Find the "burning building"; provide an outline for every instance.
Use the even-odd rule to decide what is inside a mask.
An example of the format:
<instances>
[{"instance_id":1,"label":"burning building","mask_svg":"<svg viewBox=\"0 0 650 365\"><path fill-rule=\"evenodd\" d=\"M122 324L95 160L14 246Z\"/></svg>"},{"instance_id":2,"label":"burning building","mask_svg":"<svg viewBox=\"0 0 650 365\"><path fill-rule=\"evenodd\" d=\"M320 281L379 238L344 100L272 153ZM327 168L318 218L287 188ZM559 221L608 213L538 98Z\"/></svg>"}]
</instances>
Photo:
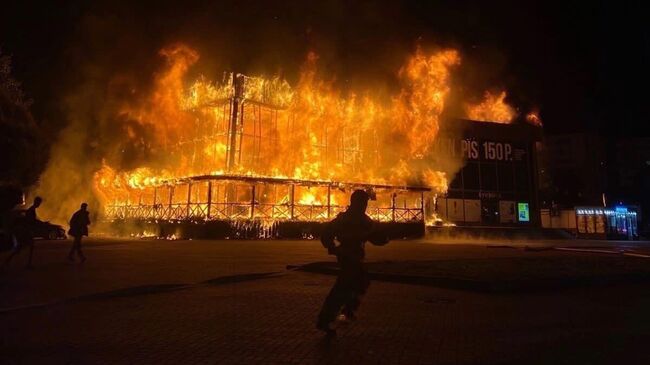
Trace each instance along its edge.
<instances>
[{"instance_id":1,"label":"burning building","mask_svg":"<svg viewBox=\"0 0 650 365\"><path fill-rule=\"evenodd\" d=\"M481 211L492 207L492 186L483 174L470 175L476 159L480 169L501 169L501 158L515 165L527 160L529 155L514 144L495 144L486 140L485 155L475 155L480 148L468 133L475 130L471 123L441 117L450 91L450 73L461 62L456 50L441 50L428 54L418 49L397 73L401 88L397 94L387 96L365 91L338 91L331 82L320 79L316 70L317 56L309 53L297 83L293 86L280 77L265 78L227 72L221 82L213 83L201 78L188 87L184 85L186 73L199 56L195 51L185 45L174 45L160 51L167 61L166 69L157 75L152 93L136 102L119 104L115 116L126 137L106 159L94 176L94 192L103 207L103 218L113 222L132 222L139 232L155 229L155 235L199 236L205 233L188 233L206 228L212 236L304 236L317 234L319 222L327 221L346 208L349 195L354 189L364 189L372 193L368 213L374 220L408 228L395 235L422 234L425 222L439 221L492 223L492 218L475 220L472 208L477 200ZM504 103L505 92L494 96L486 92L486 100L468 110L468 115L508 124L514 117L514 111ZM524 188L518 185L512 197L504 192L504 201L534 204L529 195L522 199ZM444 147L446 138L459 141L460 151ZM457 214L458 198L463 208L463 220ZM528 193L533 192L533 185L527 185ZM480 181L478 186L471 185L473 180ZM467 167L457 174L467 160Z\"/></svg>"},{"instance_id":2,"label":"burning building","mask_svg":"<svg viewBox=\"0 0 650 365\"><path fill-rule=\"evenodd\" d=\"M190 48L180 46L162 51L170 63L166 73L159 75L157 87L148 106L124 109L122 116L140 126L148 124L149 138L144 139L132 125L126 132L142 150L157 157L149 159L149 166L120 172L107 163L95 175L95 189L105 208L105 217L111 220L170 221L196 222L225 221L232 225L251 224L275 227L286 222L321 222L332 218L346 207L349 194L355 189L367 189L374 198L369 207L369 214L378 221L413 224L421 231L426 218L424 193L445 191L447 174L434 166L430 147L440 128L439 116L444 107L450 69L459 61L455 51L441 51L433 55L416 54L399 73L406 86L399 95L386 102L379 102L367 95L348 94L344 98L327 83L317 78L314 67L317 57L311 54L295 88L279 78L266 79L228 73L217 85L200 79L186 91L181 83L184 73L197 56Z\"/></svg>"}]
</instances>

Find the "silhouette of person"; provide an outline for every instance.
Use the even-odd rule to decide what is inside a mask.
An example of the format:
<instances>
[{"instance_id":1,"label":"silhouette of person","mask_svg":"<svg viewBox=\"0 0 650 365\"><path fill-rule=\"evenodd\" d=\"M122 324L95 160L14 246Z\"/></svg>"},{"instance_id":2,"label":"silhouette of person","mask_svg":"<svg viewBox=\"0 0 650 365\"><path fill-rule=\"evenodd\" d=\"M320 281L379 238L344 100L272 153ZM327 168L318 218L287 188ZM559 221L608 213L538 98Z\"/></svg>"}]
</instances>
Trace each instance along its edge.
<instances>
[{"instance_id":1,"label":"silhouette of person","mask_svg":"<svg viewBox=\"0 0 650 365\"><path fill-rule=\"evenodd\" d=\"M325 300L317 321L317 329L324 331L328 335L335 335L336 331L330 327L340 313L352 320L356 318L355 313L359 306L361 296L366 293L370 283L363 262L365 254L365 242L369 241L373 244L381 246L388 243L388 237L375 230L373 221L365 212L368 204L369 196L365 190L356 190L351 194L350 205L346 211L338 214L336 218L326 225L321 236L321 242L330 254L336 255L340 270L335 283ZM337 247L335 240L340 243Z\"/></svg>"},{"instance_id":2,"label":"silhouette of person","mask_svg":"<svg viewBox=\"0 0 650 365\"><path fill-rule=\"evenodd\" d=\"M42 203L42 199L40 196L36 196L33 201L33 203L25 212L25 216L28 221L33 223L39 220L37 218L36 210Z\"/></svg>"},{"instance_id":3,"label":"silhouette of person","mask_svg":"<svg viewBox=\"0 0 650 365\"><path fill-rule=\"evenodd\" d=\"M36 233L37 226L40 222L37 217L36 210L42 203L42 197L36 196L33 201L33 204L26 210L22 212L13 211L10 218L11 234L14 245L14 249L4 262L5 266L9 265L14 256L16 256L25 246L29 246L29 250L28 261L26 267L31 269L34 249L34 237Z\"/></svg>"},{"instance_id":4,"label":"silhouette of person","mask_svg":"<svg viewBox=\"0 0 650 365\"><path fill-rule=\"evenodd\" d=\"M74 253L76 252L80 259L81 263L85 262L86 258L82 252L81 247L82 236L88 236L88 226L90 223L89 213L87 210L87 203L82 203L79 210L73 214L69 222L70 228L68 232L74 238L72 246L67 259L74 262Z\"/></svg>"}]
</instances>

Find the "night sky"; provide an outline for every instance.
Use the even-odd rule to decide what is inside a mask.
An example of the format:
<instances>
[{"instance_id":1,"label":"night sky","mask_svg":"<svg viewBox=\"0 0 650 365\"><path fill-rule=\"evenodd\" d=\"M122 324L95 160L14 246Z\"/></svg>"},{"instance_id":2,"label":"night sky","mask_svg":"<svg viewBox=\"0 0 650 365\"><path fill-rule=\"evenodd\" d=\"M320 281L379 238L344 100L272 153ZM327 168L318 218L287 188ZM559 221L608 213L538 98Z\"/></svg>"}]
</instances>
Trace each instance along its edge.
<instances>
[{"instance_id":1,"label":"night sky","mask_svg":"<svg viewBox=\"0 0 650 365\"><path fill-rule=\"evenodd\" d=\"M34 100L33 113L49 130L58 131L67 123L61 100L91 73L100 81L119 72L141 79L145 85L160 60L156 52L169 42L182 41L198 49L202 56L196 71L217 79L222 71L235 70L247 73L281 73L290 80L294 79L307 51L314 50L320 55L322 68L336 75L342 85L388 83L415 44L457 47L463 56L462 76L470 94L477 94L488 88L502 87L509 91L511 103L525 112L534 106L540 109L547 133L589 131L606 135L647 135L646 89L650 82L650 37L641 2L621 2L575 5L511 1L438 2L430 1L397 2L345 1L322 2L316 5L299 2L246 1L151 3L75 2L46 5L17 1L10 5L4 5L0 14L0 46L4 53L13 55L15 77L23 82L25 91Z\"/></svg>"}]
</instances>

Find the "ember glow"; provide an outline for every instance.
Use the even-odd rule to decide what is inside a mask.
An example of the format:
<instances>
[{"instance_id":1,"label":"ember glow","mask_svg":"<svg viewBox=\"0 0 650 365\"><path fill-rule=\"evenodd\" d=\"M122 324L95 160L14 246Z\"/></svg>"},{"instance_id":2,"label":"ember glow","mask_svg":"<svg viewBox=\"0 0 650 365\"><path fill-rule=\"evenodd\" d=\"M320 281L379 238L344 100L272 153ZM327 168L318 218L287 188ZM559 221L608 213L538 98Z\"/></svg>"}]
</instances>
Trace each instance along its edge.
<instances>
[{"instance_id":1,"label":"ember glow","mask_svg":"<svg viewBox=\"0 0 650 365\"><path fill-rule=\"evenodd\" d=\"M540 127L544 126L543 125L542 121L539 115L539 111L535 110L532 111L526 115L526 121L532 125Z\"/></svg>"}]
</instances>

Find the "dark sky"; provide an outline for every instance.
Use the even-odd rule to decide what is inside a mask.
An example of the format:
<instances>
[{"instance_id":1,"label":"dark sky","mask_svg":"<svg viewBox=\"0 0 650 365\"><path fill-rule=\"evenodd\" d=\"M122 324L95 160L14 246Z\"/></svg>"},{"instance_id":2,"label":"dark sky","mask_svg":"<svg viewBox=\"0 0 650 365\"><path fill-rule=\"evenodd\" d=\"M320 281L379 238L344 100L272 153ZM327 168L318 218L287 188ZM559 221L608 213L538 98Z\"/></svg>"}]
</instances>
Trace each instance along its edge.
<instances>
[{"instance_id":1,"label":"dark sky","mask_svg":"<svg viewBox=\"0 0 650 365\"><path fill-rule=\"evenodd\" d=\"M525 1L406 1L402 2L352 1L313 2L307 1L239 1L214 2L116 1L41 4L15 1L13 5L3 5L0 14L0 48L13 56L16 77L23 81L26 93L34 99L34 115L56 130L66 123L61 100L89 75L129 74L146 82L159 62L156 52L170 42L183 41L198 49L202 55L198 71L214 78L227 69L250 73L284 73L290 80L295 77L307 51L314 50L321 56L321 65L343 83L371 85L378 80L389 80L418 42L424 46L451 46L459 48L463 57L462 76L471 94L489 87L506 87L513 103L525 111L534 105L540 108L547 133L590 131L608 135L614 133L628 135L647 134L647 88L650 83L650 36L641 1L594 2L590 5Z\"/></svg>"}]
</instances>

